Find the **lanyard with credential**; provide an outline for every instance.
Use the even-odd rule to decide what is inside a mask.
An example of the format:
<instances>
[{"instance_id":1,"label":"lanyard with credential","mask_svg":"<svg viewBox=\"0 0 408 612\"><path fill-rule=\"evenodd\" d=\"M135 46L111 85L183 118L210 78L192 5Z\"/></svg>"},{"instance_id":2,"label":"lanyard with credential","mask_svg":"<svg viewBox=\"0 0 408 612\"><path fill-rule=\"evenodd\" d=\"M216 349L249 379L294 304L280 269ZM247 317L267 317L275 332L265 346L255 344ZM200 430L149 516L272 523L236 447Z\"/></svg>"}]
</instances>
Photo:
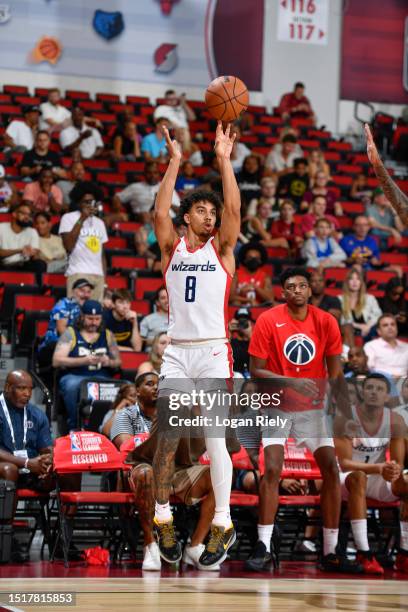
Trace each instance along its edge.
<instances>
[{"instance_id":1,"label":"lanyard with credential","mask_svg":"<svg viewBox=\"0 0 408 612\"><path fill-rule=\"evenodd\" d=\"M0 402L7 422L9 427L13 445L16 451L16 444L13 425L12 424L10 416L5 399L3 393L0 396ZM24 410L24 429L23 446L24 450L26 446L27 431L28 429L27 414L27 410L25 405Z\"/></svg>"}]
</instances>

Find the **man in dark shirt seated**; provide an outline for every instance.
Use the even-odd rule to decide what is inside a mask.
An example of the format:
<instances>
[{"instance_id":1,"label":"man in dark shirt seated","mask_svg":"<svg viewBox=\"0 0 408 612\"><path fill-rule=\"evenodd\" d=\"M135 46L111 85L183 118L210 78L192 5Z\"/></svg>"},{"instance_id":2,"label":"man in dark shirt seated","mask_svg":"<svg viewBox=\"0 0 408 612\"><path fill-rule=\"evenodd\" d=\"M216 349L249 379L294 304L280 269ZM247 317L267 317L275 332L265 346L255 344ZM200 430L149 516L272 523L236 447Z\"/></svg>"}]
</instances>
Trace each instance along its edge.
<instances>
[{"instance_id":1,"label":"man in dark shirt seated","mask_svg":"<svg viewBox=\"0 0 408 612\"><path fill-rule=\"evenodd\" d=\"M127 289L118 289L112 293L112 301L113 305L112 309L104 311L104 323L106 328L112 332L115 338L119 351L140 351L142 347L142 339L140 335L138 326L137 313L131 309L131 305L132 297L130 293Z\"/></svg>"},{"instance_id":2,"label":"man in dark shirt seated","mask_svg":"<svg viewBox=\"0 0 408 612\"><path fill-rule=\"evenodd\" d=\"M62 179L67 177L67 173L62 167L60 156L55 152L49 150L50 144L50 137L47 131L40 130L36 135L35 139L34 148L24 153L21 164L21 176L37 180L42 169L44 168L51 169L55 179Z\"/></svg>"},{"instance_id":3,"label":"man in dark shirt seated","mask_svg":"<svg viewBox=\"0 0 408 612\"><path fill-rule=\"evenodd\" d=\"M50 492L54 487L54 481L52 475L52 442L49 422L47 417L43 411L30 402L33 386L31 376L25 370L15 370L8 373L5 384L4 391L0 396L0 478L14 482L17 488L27 488L42 492ZM80 480L69 476L61 480L61 487L65 490L74 490L80 486ZM29 556L21 551L17 542L13 542L12 561L17 562L24 562ZM15 503L14 514L16 509Z\"/></svg>"},{"instance_id":4,"label":"man in dark shirt seated","mask_svg":"<svg viewBox=\"0 0 408 612\"><path fill-rule=\"evenodd\" d=\"M310 184L310 180L308 172L308 164L307 159L301 157L294 159L294 171L282 176L279 181L277 189L278 196L288 198L295 203L297 210L300 210L300 205L306 192L308 191Z\"/></svg>"},{"instance_id":5,"label":"man in dark shirt seated","mask_svg":"<svg viewBox=\"0 0 408 612\"><path fill-rule=\"evenodd\" d=\"M325 294L325 279L323 274L317 270L313 270L311 274L310 285L312 294L309 300L309 303L325 311L331 313L339 322L341 317L341 305L340 300L336 297Z\"/></svg>"}]
</instances>

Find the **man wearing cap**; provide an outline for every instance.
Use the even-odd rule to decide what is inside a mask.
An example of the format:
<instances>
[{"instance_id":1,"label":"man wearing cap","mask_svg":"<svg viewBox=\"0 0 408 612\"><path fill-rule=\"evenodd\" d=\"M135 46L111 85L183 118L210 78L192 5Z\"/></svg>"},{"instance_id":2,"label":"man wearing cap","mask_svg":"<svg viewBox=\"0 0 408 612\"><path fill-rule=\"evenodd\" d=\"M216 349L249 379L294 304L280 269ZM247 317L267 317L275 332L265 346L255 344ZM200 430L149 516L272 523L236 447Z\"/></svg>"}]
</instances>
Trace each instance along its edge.
<instances>
[{"instance_id":1,"label":"man wearing cap","mask_svg":"<svg viewBox=\"0 0 408 612\"><path fill-rule=\"evenodd\" d=\"M36 135L33 149L25 152L22 159L20 171L21 175L26 178L30 178L34 181L37 180L42 169L45 168L52 170L54 178L66 178L67 173L62 167L60 156L54 151L50 151L51 140L47 131L39 130Z\"/></svg>"},{"instance_id":2,"label":"man wearing cap","mask_svg":"<svg viewBox=\"0 0 408 612\"><path fill-rule=\"evenodd\" d=\"M380 247L383 251L387 249L387 240L389 236L392 236L397 244L402 241L401 232L405 229L398 215L393 209L389 201L383 191L381 187L377 187L373 193L373 199L372 203L367 205L366 210L366 214L369 219L370 225L372 229L372 234L380 239Z\"/></svg>"},{"instance_id":3,"label":"man wearing cap","mask_svg":"<svg viewBox=\"0 0 408 612\"><path fill-rule=\"evenodd\" d=\"M101 190L93 183L85 181L76 186L72 193L73 202L78 203L79 210L67 213L62 216L59 228L59 233L62 238L65 250L69 253L68 267L66 271L67 281L67 295L71 298L73 284L80 278L87 278L94 287L92 297L102 302L105 279L106 264L104 254L104 245L108 240L107 231L104 221L97 217L98 209L98 201L102 196Z\"/></svg>"},{"instance_id":4,"label":"man wearing cap","mask_svg":"<svg viewBox=\"0 0 408 612\"><path fill-rule=\"evenodd\" d=\"M39 117L40 112L38 106L24 106L23 111L24 120L13 120L8 126L4 135L4 144L7 149L13 152L22 152L33 149L34 143L34 139L38 129Z\"/></svg>"},{"instance_id":5,"label":"man wearing cap","mask_svg":"<svg viewBox=\"0 0 408 612\"><path fill-rule=\"evenodd\" d=\"M63 398L68 415L68 426L71 431L78 426L77 407L81 382L85 379L102 379L111 378L111 369L118 369L121 365L120 354L116 342L112 333L104 328L102 321L103 310L101 304L94 300L86 300L82 307L80 316L73 327L68 327L58 340L53 356L52 365L56 368L64 368L65 372L59 380L59 390Z\"/></svg>"},{"instance_id":6,"label":"man wearing cap","mask_svg":"<svg viewBox=\"0 0 408 612\"><path fill-rule=\"evenodd\" d=\"M243 307L236 310L234 317L230 322L229 327L230 331L233 336L230 341L233 355L234 367L234 372L238 372L245 377L249 377L249 344L252 334L254 321L248 308Z\"/></svg>"},{"instance_id":7,"label":"man wearing cap","mask_svg":"<svg viewBox=\"0 0 408 612\"><path fill-rule=\"evenodd\" d=\"M81 313L81 308L85 302L90 299L93 288L93 286L87 279L81 278L76 281L73 285L73 293L72 297L64 297L56 303L51 312L47 331L39 347L38 360L41 367L51 366L52 358L56 344L59 338L65 331L68 326L72 327Z\"/></svg>"}]
</instances>

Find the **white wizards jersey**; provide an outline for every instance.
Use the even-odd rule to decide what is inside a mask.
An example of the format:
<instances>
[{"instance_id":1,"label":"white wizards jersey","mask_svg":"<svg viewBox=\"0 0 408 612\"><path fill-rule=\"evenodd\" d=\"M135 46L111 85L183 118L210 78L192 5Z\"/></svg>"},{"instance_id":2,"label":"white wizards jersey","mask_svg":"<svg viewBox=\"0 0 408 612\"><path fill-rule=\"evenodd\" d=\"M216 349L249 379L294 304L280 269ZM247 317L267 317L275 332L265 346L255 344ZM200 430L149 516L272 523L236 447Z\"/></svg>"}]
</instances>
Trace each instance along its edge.
<instances>
[{"instance_id":1,"label":"white wizards jersey","mask_svg":"<svg viewBox=\"0 0 408 612\"><path fill-rule=\"evenodd\" d=\"M188 247L184 237L176 245L164 275L169 298L169 320L168 335L175 340L181 340L194 341L212 339L223 339L228 337L228 301L232 277L225 269L215 248L213 236L202 247L192 250Z\"/></svg>"},{"instance_id":2,"label":"white wizards jersey","mask_svg":"<svg viewBox=\"0 0 408 612\"><path fill-rule=\"evenodd\" d=\"M353 448L352 455L352 460L355 461L373 464L381 463L386 460L386 452L389 446L391 437L391 411L384 407L381 423L374 437L366 432L363 427L354 406L352 408L353 418L360 426L362 431L366 436L352 439Z\"/></svg>"}]
</instances>

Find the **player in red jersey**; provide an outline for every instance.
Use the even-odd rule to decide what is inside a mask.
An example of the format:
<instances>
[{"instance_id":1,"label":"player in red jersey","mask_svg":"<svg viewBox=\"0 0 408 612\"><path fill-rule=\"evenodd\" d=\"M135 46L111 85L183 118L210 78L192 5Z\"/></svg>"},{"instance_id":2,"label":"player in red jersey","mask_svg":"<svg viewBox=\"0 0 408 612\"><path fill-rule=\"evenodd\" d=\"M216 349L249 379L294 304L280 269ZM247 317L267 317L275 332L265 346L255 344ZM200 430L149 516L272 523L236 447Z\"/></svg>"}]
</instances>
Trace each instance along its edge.
<instances>
[{"instance_id":1,"label":"player in red jersey","mask_svg":"<svg viewBox=\"0 0 408 612\"><path fill-rule=\"evenodd\" d=\"M280 277L286 303L270 309L258 318L252 336L249 349L251 374L254 378L275 380L281 390L281 402L279 410L273 410L273 417L278 415L287 422L282 429L263 428L262 435L265 457L265 474L260 485L258 541L245 567L256 572L266 568L272 560L270 548L275 518L279 502L278 489L284 458L284 443L289 436L295 438L297 443L306 445L313 453L322 475L321 506L323 518L323 554L321 568L327 571L353 573L362 571L361 567L336 554L341 501L341 493L339 475L332 437L328 431L326 414L324 408L326 389L329 378L340 408L347 414L348 407L348 396L340 359L342 344L338 323L332 315L308 304L311 293L309 282L310 274L303 268L289 268Z\"/></svg>"}]
</instances>

